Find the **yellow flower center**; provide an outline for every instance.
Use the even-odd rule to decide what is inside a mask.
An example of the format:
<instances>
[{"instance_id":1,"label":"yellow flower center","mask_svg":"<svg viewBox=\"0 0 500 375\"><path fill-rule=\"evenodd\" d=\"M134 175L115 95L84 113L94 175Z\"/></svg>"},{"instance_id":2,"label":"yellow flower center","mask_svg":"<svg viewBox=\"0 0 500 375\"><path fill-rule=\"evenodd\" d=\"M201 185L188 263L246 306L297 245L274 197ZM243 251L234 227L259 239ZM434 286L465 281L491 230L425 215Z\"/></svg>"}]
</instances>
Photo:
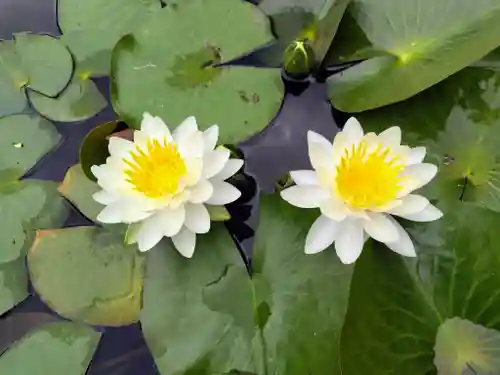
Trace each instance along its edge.
<instances>
[{"instance_id":1,"label":"yellow flower center","mask_svg":"<svg viewBox=\"0 0 500 375\"><path fill-rule=\"evenodd\" d=\"M146 150L141 149L138 145L130 153L129 157L123 159L129 168L125 170L127 181L133 185L134 189L142 193L151 198L158 198L176 193L178 189L181 178L186 175L187 169L184 161L178 152L175 144L167 142L165 137L162 143L156 139L148 138Z\"/></svg>"},{"instance_id":2,"label":"yellow flower center","mask_svg":"<svg viewBox=\"0 0 500 375\"><path fill-rule=\"evenodd\" d=\"M402 189L400 184L404 177L400 175L405 166L399 162L400 157L391 155L390 148L379 145L377 149L369 154L367 151L367 144L364 140L356 145L353 145L351 150L346 149L340 163L337 167L336 184L337 191L345 202L356 208L365 209L382 206L396 198L398 192Z\"/></svg>"}]
</instances>

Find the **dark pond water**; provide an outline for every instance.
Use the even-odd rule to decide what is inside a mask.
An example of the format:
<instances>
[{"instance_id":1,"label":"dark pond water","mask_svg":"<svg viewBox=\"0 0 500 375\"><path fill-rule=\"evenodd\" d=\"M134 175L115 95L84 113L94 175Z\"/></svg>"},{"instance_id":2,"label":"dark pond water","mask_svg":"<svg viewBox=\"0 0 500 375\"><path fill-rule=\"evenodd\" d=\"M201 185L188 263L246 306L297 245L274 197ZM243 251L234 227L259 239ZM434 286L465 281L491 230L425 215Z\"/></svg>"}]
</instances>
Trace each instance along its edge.
<instances>
[{"instance_id":1,"label":"dark pond water","mask_svg":"<svg viewBox=\"0 0 500 375\"><path fill-rule=\"evenodd\" d=\"M326 87L322 84L287 84L287 91L282 109L274 121L261 133L239 145L245 156L247 173L253 175L262 190L269 191L273 190L274 182L290 170L306 168L310 165L307 156L306 133L308 129L315 130L331 139L338 130L337 124L343 124L347 116L333 110L326 98ZM119 328L101 328L104 333L87 375L154 375L158 373L145 344L138 324ZM78 148L85 134L96 125L117 118L109 106L97 116L89 120L78 123L55 123L64 140L57 149L45 157L27 177L57 181L61 181L67 169L78 161ZM55 8L55 0L0 0L0 39L9 39L13 33L25 31L58 35ZM31 328L48 321L60 319L33 294L24 302L0 318L0 351ZM92 225L75 211L67 222L67 226ZM234 221L229 227L238 235L246 237L242 224ZM108 80L104 78L96 81L103 94L108 94ZM255 211L255 204L249 207L235 210L243 216ZM248 253L251 245L251 239L242 243L244 250Z\"/></svg>"}]
</instances>

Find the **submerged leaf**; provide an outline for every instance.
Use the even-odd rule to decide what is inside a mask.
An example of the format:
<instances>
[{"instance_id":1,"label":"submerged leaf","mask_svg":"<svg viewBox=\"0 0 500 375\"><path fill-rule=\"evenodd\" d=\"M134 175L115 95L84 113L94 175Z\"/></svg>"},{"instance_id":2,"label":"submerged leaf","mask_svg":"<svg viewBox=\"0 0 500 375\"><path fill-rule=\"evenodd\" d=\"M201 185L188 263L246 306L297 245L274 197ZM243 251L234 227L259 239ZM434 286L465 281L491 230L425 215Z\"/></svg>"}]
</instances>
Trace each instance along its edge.
<instances>
[{"instance_id":1,"label":"submerged leaf","mask_svg":"<svg viewBox=\"0 0 500 375\"><path fill-rule=\"evenodd\" d=\"M500 372L500 332L496 330L486 328L463 319L457 318L452 318L444 322L439 328L436 340L434 362L438 370L438 375L486 375L495 374Z\"/></svg>"},{"instance_id":2,"label":"submerged leaf","mask_svg":"<svg viewBox=\"0 0 500 375\"><path fill-rule=\"evenodd\" d=\"M329 81L329 95L334 107L349 112L358 112L386 105L407 99L462 69L490 52L500 44L500 3L496 0L481 0L473 2L450 0L403 0L396 2L388 0L355 0L349 10L351 19L362 32L357 34L364 35L370 43L372 50L385 52L328 79ZM355 46L359 43L352 37L347 40ZM335 42L331 50L336 49Z\"/></svg>"},{"instance_id":3,"label":"submerged leaf","mask_svg":"<svg viewBox=\"0 0 500 375\"><path fill-rule=\"evenodd\" d=\"M283 96L283 86L279 70L242 67L214 67L213 64L230 60L263 45L272 40L267 18L253 5L244 1L222 0L194 0L167 7L154 14L132 34L121 39L113 52L112 63L112 100L114 109L131 126L138 128L144 111L160 117L170 126L177 126L189 115L195 116L202 129L217 123L220 128L222 143L236 143L263 129L277 115ZM223 18L225 23L215 23L211 20ZM162 35L162 43L158 43L157 35Z\"/></svg>"},{"instance_id":4,"label":"submerged leaf","mask_svg":"<svg viewBox=\"0 0 500 375\"><path fill-rule=\"evenodd\" d=\"M0 373L4 374L29 375L53 375L58 374L85 375L101 335L89 327L70 322L58 322L44 325L32 331L15 343L4 353L0 357Z\"/></svg>"},{"instance_id":5,"label":"submerged leaf","mask_svg":"<svg viewBox=\"0 0 500 375\"><path fill-rule=\"evenodd\" d=\"M134 246L124 246L122 234L116 234L93 227L76 227L67 229L39 231L33 246L28 253L28 267L34 288L44 301L55 311L65 317L95 325L121 326L138 321L141 302L143 267L144 259Z\"/></svg>"}]
</instances>

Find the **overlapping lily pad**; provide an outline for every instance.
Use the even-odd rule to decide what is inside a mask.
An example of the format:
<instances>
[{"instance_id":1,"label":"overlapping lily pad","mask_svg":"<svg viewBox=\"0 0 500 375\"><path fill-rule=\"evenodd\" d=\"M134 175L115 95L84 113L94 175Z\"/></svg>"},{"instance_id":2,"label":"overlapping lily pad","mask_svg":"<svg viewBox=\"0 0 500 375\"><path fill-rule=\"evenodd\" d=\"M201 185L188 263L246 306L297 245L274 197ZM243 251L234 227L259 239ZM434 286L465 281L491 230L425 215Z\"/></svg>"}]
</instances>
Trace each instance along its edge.
<instances>
[{"instance_id":1,"label":"overlapping lily pad","mask_svg":"<svg viewBox=\"0 0 500 375\"><path fill-rule=\"evenodd\" d=\"M20 258L11 262L0 264L0 315L9 310L23 300L28 296L28 277L25 265L25 261L24 258Z\"/></svg>"},{"instance_id":2,"label":"overlapping lily pad","mask_svg":"<svg viewBox=\"0 0 500 375\"><path fill-rule=\"evenodd\" d=\"M340 365L338 356L340 332L346 310L352 267L342 265L331 248L316 256L306 256L303 251L305 234L314 220L314 212L307 213L289 206L277 196L262 198L261 204L260 225L256 238L253 279L249 278L236 248L222 226L217 223L209 234L200 236L194 258L185 260L166 242L148 253L146 277L144 288L144 305L141 315L141 322L146 340L162 375L191 373L204 370L210 373L231 373L231 370L254 373L304 375L340 374Z\"/></svg>"},{"instance_id":3,"label":"overlapping lily pad","mask_svg":"<svg viewBox=\"0 0 500 375\"><path fill-rule=\"evenodd\" d=\"M68 322L60 322L45 325L29 333L20 340L16 342L4 353L0 357L0 373L9 374L14 371L16 375L50 375L59 374L84 375L99 341L101 335L88 327Z\"/></svg>"},{"instance_id":4,"label":"overlapping lily pad","mask_svg":"<svg viewBox=\"0 0 500 375\"><path fill-rule=\"evenodd\" d=\"M44 301L55 311L65 317L95 325L117 326L132 323L138 320L141 302L143 263L144 259L135 246L126 246L123 242L123 236L94 227L77 227L66 229L40 231L28 255L28 266L33 286Z\"/></svg>"},{"instance_id":5,"label":"overlapping lily pad","mask_svg":"<svg viewBox=\"0 0 500 375\"><path fill-rule=\"evenodd\" d=\"M136 26L142 22L152 13L161 10L161 2L157 0L87 0L83 1L77 0L58 0L58 21L63 35L62 39L67 44L77 61L77 74L86 76L105 75L109 73L110 53L117 41L124 35L132 31Z\"/></svg>"},{"instance_id":6,"label":"overlapping lily pad","mask_svg":"<svg viewBox=\"0 0 500 375\"><path fill-rule=\"evenodd\" d=\"M330 78L329 83L329 95L334 106L347 112L356 112L379 107L407 99L458 71L495 49L500 43L500 3L495 0L482 0L473 2L450 0L406 0L395 2L388 0L356 0L349 9L352 20L362 32L358 34L370 42L372 49L383 53ZM357 40L348 37L344 42L358 45ZM359 43L362 49L364 43Z\"/></svg>"},{"instance_id":7,"label":"overlapping lily pad","mask_svg":"<svg viewBox=\"0 0 500 375\"><path fill-rule=\"evenodd\" d=\"M23 33L15 36L15 40L0 41L0 117L21 112L27 107L27 101L25 91L25 87L29 88L49 97L55 97L65 88L73 73L73 61L71 55L62 42L57 39L47 35L39 35ZM40 56L45 56L41 60Z\"/></svg>"},{"instance_id":8,"label":"overlapping lily pad","mask_svg":"<svg viewBox=\"0 0 500 375\"><path fill-rule=\"evenodd\" d=\"M195 115L202 129L217 123L220 128L220 140L224 143L236 143L261 130L274 118L280 107L283 96L283 87L279 69L261 69L245 67L212 67L213 64L228 60L248 52L273 40L268 19L253 5L244 1L222 0L194 0L177 3L154 14L132 34L124 37L115 48L112 58L112 98L114 109L129 125L138 128L144 111L162 117L169 126L175 127L190 115ZM214 23L212 19L224 19L224 22ZM159 36L163 42L158 43Z\"/></svg>"},{"instance_id":9,"label":"overlapping lily pad","mask_svg":"<svg viewBox=\"0 0 500 375\"><path fill-rule=\"evenodd\" d=\"M33 91L28 91L28 96L32 104L39 113L52 120L62 122L71 122L84 120L95 115L107 106L107 102L96 86L94 82L88 79L83 80L75 76L67 88L56 98L51 98Z\"/></svg>"},{"instance_id":10,"label":"overlapping lily pad","mask_svg":"<svg viewBox=\"0 0 500 375\"><path fill-rule=\"evenodd\" d=\"M58 227L62 225L68 214L68 207L58 193L56 183L49 181L25 180L0 186L0 210L3 216L0 232L0 264L13 261L25 255L34 237L36 229Z\"/></svg>"}]
</instances>

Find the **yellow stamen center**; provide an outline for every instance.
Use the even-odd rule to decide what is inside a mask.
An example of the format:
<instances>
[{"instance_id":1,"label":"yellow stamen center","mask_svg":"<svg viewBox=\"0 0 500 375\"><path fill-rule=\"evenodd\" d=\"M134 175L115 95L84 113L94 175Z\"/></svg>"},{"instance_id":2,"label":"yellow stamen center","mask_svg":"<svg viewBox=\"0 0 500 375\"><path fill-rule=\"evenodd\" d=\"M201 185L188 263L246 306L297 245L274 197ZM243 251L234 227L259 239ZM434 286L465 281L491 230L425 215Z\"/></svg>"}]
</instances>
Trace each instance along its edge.
<instances>
[{"instance_id":1,"label":"yellow stamen center","mask_svg":"<svg viewBox=\"0 0 500 375\"><path fill-rule=\"evenodd\" d=\"M390 148L379 145L375 151L368 153L367 146L367 142L364 140L356 145L353 145L351 150L346 149L340 163L337 167L336 184L337 191L345 202L356 208L367 209L382 206L396 198L398 192L402 189L400 184L404 177L400 175L404 168L404 165L400 163L400 157L392 155Z\"/></svg>"},{"instance_id":2,"label":"yellow stamen center","mask_svg":"<svg viewBox=\"0 0 500 375\"><path fill-rule=\"evenodd\" d=\"M148 138L145 151L136 145L135 149L131 151L128 157L123 159L129 168L125 170L127 181L133 185L134 189L142 193L151 198L158 198L176 193L178 189L181 178L186 175L187 170L185 162L178 152L175 144L167 142L165 137L162 143L156 139Z\"/></svg>"}]
</instances>

